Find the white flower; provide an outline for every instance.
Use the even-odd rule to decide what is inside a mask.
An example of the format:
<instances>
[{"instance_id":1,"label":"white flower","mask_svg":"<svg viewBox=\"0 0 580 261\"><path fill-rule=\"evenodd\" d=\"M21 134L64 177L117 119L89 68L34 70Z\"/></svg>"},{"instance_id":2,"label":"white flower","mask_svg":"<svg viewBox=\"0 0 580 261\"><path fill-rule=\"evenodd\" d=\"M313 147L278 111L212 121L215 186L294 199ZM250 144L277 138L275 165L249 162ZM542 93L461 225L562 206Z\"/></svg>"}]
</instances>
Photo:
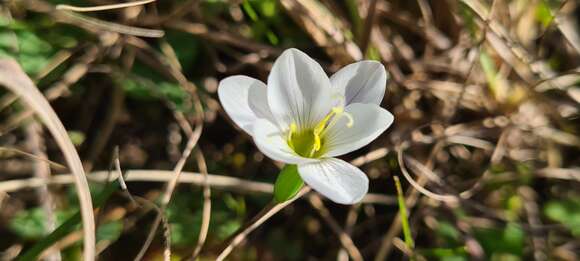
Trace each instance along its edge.
<instances>
[{"instance_id":1,"label":"white flower","mask_svg":"<svg viewBox=\"0 0 580 261\"><path fill-rule=\"evenodd\" d=\"M385 92L387 74L382 64L372 61L363 61L348 65L336 73L329 79L319 64L304 53L296 49L287 49L276 61L268 78L268 86L259 80L244 76L232 76L222 80L219 85L218 92L219 98L226 112L238 126L251 135L259 149L269 158L289 164L296 164L301 178L312 188L335 202L343 204L352 204L361 200L368 190L368 178L360 169L336 157L356 150L370 143L388 128L394 120L393 115L379 106Z\"/></svg>"}]
</instances>

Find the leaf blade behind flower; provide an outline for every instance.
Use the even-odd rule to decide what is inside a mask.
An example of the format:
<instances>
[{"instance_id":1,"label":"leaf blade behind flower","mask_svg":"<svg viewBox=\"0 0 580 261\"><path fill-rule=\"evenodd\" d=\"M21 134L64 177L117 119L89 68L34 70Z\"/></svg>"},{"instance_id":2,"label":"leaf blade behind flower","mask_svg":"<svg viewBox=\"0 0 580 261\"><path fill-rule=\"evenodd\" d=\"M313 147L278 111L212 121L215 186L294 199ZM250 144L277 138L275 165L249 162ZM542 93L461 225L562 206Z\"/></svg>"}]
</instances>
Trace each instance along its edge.
<instances>
[{"instance_id":1,"label":"leaf blade behind flower","mask_svg":"<svg viewBox=\"0 0 580 261\"><path fill-rule=\"evenodd\" d=\"M281 171L275 183L274 190L274 198L277 203L282 203L294 197L299 191L303 187L304 183L298 172L298 169L296 165L286 165Z\"/></svg>"}]
</instances>

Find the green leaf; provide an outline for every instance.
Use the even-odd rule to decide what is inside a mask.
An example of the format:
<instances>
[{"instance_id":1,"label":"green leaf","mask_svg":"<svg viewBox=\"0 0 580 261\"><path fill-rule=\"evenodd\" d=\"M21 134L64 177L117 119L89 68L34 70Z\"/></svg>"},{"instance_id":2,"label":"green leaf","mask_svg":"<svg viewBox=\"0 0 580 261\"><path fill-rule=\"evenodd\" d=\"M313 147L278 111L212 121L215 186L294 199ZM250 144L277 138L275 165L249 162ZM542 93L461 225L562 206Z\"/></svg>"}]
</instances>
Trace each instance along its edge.
<instances>
[{"instance_id":1,"label":"green leaf","mask_svg":"<svg viewBox=\"0 0 580 261\"><path fill-rule=\"evenodd\" d=\"M546 28L553 22L554 17L551 12L549 4L545 1L540 1L538 5L536 7L535 16L538 21L542 23L543 27Z\"/></svg>"},{"instance_id":2,"label":"green leaf","mask_svg":"<svg viewBox=\"0 0 580 261\"><path fill-rule=\"evenodd\" d=\"M464 246L452 248L439 248L419 249L417 250L420 254L426 257L436 257L440 260L453 261L457 260L458 261L468 260L466 257L467 252Z\"/></svg>"},{"instance_id":3,"label":"green leaf","mask_svg":"<svg viewBox=\"0 0 580 261\"><path fill-rule=\"evenodd\" d=\"M480 63L483 69L484 73L492 91L494 91L496 87L495 86L496 81L497 77L497 70L494 62L492 58L485 52L481 52L480 55Z\"/></svg>"},{"instance_id":4,"label":"green leaf","mask_svg":"<svg viewBox=\"0 0 580 261\"><path fill-rule=\"evenodd\" d=\"M11 219L10 226L11 230L20 236L27 239L37 239L45 235L45 221L44 221L46 217L44 211L40 208L33 208L35 209L24 211L18 212L12 220Z\"/></svg>"},{"instance_id":5,"label":"green leaf","mask_svg":"<svg viewBox=\"0 0 580 261\"><path fill-rule=\"evenodd\" d=\"M122 234L123 228L123 223L120 221L116 220L111 222L100 225L97 229L96 236L97 238L97 242L104 240L106 241L113 242L117 240L120 236Z\"/></svg>"},{"instance_id":6,"label":"green leaf","mask_svg":"<svg viewBox=\"0 0 580 261\"><path fill-rule=\"evenodd\" d=\"M278 12L277 3L276 1L269 0L265 0L267 1L260 1L260 10L263 15L270 18L275 17Z\"/></svg>"},{"instance_id":7,"label":"green leaf","mask_svg":"<svg viewBox=\"0 0 580 261\"><path fill-rule=\"evenodd\" d=\"M524 245L526 238L524 230L516 223L508 223L504 228L484 228L476 229L474 232L476 238L481 245L488 256L504 254L511 254L517 256L523 255Z\"/></svg>"},{"instance_id":8,"label":"green leaf","mask_svg":"<svg viewBox=\"0 0 580 261\"><path fill-rule=\"evenodd\" d=\"M281 203L286 201L290 199L295 196L302 187L304 183L300 176L296 165L286 165L281 171L276 181L274 188L274 194L276 202Z\"/></svg>"},{"instance_id":9,"label":"green leaf","mask_svg":"<svg viewBox=\"0 0 580 261\"><path fill-rule=\"evenodd\" d=\"M197 38L191 34L186 33L172 30L166 30L166 40L171 46L173 48L184 73L192 73L196 72L196 62L200 54L200 43L199 38Z\"/></svg>"},{"instance_id":10,"label":"green leaf","mask_svg":"<svg viewBox=\"0 0 580 261\"><path fill-rule=\"evenodd\" d=\"M242 6L244 10L251 19L253 21L258 21L258 19L259 19L257 14L251 5L248 1L244 1L242 5Z\"/></svg>"},{"instance_id":11,"label":"green leaf","mask_svg":"<svg viewBox=\"0 0 580 261\"><path fill-rule=\"evenodd\" d=\"M454 243L459 242L460 238L460 232L450 223L446 221L440 221L436 229L437 235L438 235L444 238L448 241L450 241Z\"/></svg>"},{"instance_id":12,"label":"green leaf","mask_svg":"<svg viewBox=\"0 0 580 261\"><path fill-rule=\"evenodd\" d=\"M19 47L19 52L24 53L31 55L36 54L47 54L52 51L52 47L50 43L41 38L33 32L23 31L18 35Z\"/></svg>"},{"instance_id":13,"label":"green leaf","mask_svg":"<svg viewBox=\"0 0 580 261\"><path fill-rule=\"evenodd\" d=\"M564 200L558 201L554 200L550 201L545 205L544 209L544 213L547 217L551 219L559 222L563 224L571 231L574 236L580 236L580 198L573 198L569 200Z\"/></svg>"},{"instance_id":14,"label":"green leaf","mask_svg":"<svg viewBox=\"0 0 580 261\"><path fill-rule=\"evenodd\" d=\"M37 240L43 237L48 234L48 232L45 226L47 217L45 211L41 208L38 207L34 208L20 211L16 214L14 218L10 220L9 227L13 232L22 238L32 240ZM78 209L74 208L69 210L55 210L56 218L56 224L59 225L72 216Z\"/></svg>"}]
</instances>

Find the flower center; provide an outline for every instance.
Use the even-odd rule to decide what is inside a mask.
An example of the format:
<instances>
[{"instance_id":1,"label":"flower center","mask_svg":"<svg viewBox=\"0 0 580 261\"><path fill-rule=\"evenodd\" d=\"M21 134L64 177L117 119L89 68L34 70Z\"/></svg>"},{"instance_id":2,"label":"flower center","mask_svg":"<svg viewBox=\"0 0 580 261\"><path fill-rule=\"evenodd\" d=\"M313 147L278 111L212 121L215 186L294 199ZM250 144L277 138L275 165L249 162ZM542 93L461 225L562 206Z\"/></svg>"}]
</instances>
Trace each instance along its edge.
<instances>
[{"instance_id":1,"label":"flower center","mask_svg":"<svg viewBox=\"0 0 580 261\"><path fill-rule=\"evenodd\" d=\"M287 141L288 145L294 150L294 152L301 156L311 158L318 158L324 154L324 146L325 140L324 135L326 131L336 124L340 118L344 116L348 119L346 126L350 128L353 126L354 121L352 117L349 113L345 112L343 107L333 107L330 113L325 116L314 128L310 128L299 130L296 123L292 123L288 132Z\"/></svg>"}]
</instances>

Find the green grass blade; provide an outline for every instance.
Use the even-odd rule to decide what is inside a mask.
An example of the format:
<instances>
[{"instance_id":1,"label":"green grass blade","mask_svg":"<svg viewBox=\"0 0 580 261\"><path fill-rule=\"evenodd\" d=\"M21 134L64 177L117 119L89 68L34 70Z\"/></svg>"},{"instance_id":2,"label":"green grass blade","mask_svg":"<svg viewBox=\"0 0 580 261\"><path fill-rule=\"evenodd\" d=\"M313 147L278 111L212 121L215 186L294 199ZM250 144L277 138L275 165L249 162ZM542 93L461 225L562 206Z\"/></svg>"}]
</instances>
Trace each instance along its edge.
<instances>
[{"instance_id":1,"label":"green grass blade","mask_svg":"<svg viewBox=\"0 0 580 261\"><path fill-rule=\"evenodd\" d=\"M405 202L405 198L402 189L400 181L397 176L393 176L397 192L397 197L402 227L404 238L405 243L410 250L414 250L414 241L412 237L408 220L407 210Z\"/></svg>"}]
</instances>

